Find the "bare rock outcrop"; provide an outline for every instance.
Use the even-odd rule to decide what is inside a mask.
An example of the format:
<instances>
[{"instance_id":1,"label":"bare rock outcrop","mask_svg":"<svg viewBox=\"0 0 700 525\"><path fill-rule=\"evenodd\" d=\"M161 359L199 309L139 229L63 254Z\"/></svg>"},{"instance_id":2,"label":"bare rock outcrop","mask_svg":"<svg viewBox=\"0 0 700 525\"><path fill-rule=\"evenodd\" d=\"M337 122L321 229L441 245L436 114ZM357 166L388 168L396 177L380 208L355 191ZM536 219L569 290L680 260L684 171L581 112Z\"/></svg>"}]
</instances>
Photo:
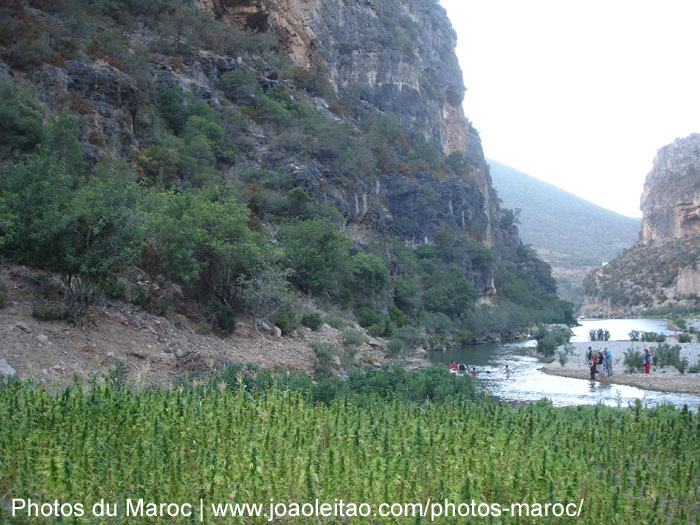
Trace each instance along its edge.
<instances>
[{"instance_id":1,"label":"bare rock outcrop","mask_svg":"<svg viewBox=\"0 0 700 525\"><path fill-rule=\"evenodd\" d=\"M420 129L428 141L441 149L444 154L460 153L468 160L471 170L470 184L480 192L483 198L481 206L485 216L484 241L491 247L494 243L494 228L499 211L478 134L465 117L462 107L465 91L462 74L454 50L457 38L444 9L434 0L386 0L378 2L362 0L198 0L199 5L224 21L244 28L274 33L283 44L296 66L327 72L328 81L336 93L345 101L352 101L352 107L346 109L361 118L387 112L394 114L404 129ZM455 212L461 221L462 209Z\"/></svg>"},{"instance_id":2,"label":"bare rock outcrop","mask_svg":"<svg viewBox=\"0 0 700 525\"><path fill-rule=\"evenodd\" d=\"M652 169L646 179L641 204L643 215L641 238L642 243L650 245L700 234L700 134L693 134L688 137L679 139L659 150Z\"/></svg>"}]
</instances>

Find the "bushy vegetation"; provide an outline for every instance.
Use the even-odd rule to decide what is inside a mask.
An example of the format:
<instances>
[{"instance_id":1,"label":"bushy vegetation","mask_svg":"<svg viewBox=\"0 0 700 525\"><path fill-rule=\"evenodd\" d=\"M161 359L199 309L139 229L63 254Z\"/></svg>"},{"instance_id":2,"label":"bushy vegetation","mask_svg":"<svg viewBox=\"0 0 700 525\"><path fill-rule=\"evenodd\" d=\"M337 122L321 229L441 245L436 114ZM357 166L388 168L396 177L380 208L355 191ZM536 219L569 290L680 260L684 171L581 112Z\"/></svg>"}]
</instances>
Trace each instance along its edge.
<instances>
[{"instance_id":1,"label":"bushy vegetation","mask_svg":"<svg viewBox=\"0 0 700 525\"><path fill-rule=\"evenodd\" d=\"M667 343L662 343L650 349L652 356L652 362L655 367L663 368L667 366L673 366L683 375L689 368L689 363L687 358L681 358L680 354L681 350L680 344L671 346ZM629 348L625 353L624 363L627 373L632 373L637 372L643 369L643 357L642 352L633 348Z\"/></svg>"},{"instance_id":2,"label":"bushy vegetation","mask_svg":"<svg viewBox=\"0 0 700 525\"><path fill-rule=\"evenodd\" d=\"M687 358L681 358L680 353L681 349L680 345L674 345L672 346L667 343L662 343L652 349L652 360L654 365L663 368L666 366L673 366L682 374L684 374L688 367L688 362Z\"/></svg>"},{"instance_id":3,"label":"bushy vegetation","mask_svg":"<svg viewBox=\"0 0 700 525\"><path fill-rule=\"evenodd\" d=\"M610 332L601 328L597 329L589 330L589 341L609 341L611 336Z\"/></svg>"},{"instance_id":4,"label":"bushy vegetation","mask_svg":"<svg viewBox=\"0 0 700 525\"><path fill-rule=\"evenodd\" d=\"M321 327L322 321L320 314L315 312L311 313L304 314L301 320L301 324L306 327L314 331L318 330Z\"/></svg>"},{"instance_id":5,"label":"bushy vegetation","mask_svg":"<svg viewBox=\"0 0 700 525\"><path fill-rule=\"evenodd\" d=\"M649 331L645 331L631 330L628 335L631 342L657 342L661 343L665 342L666 338L666 334Z\"/></svg>"},{"instance_id":6,"label":"bushy vegetation","mask_svg":"<svg viewBox=\"0 0 700 525\"><path fill-rule=\"evenodd\" d=\"M637 372L638 372L644 368L642 352L630 346L624 353L624 359L623 363L625 367L627 373L631 374Z\"/></svg>"},{"instance_id":7,"label":"bushy vegetation","mask_svg":"<svg viewBox=\"0 0 700 525\"><path fill-rule=\"evenodd\" d=\"M345 383L330 379L315 390L323 402L313 402L308 393L309 379L282 372L273 375L243 373L239 368L220 378L219 383L165 390L130 390L119 377L103 386L77 384L59 392L17 382L1 388L0 419L5 423L0 438L0 484L6 492L43 501L95 502L101 498L111 502L140 497L150 501L181 502L203 498L207 505L246 498L252 502L333 500L408 503L426 500L437 493L451 501L541 501L582 502L580 521L587 523L614 521L649 523L662 521L697 522L699 442L698 415L668 407L619 409L601 406L556 408L545 402L515 406L472 400L464 393L472 388L470 378L452 377L443 369L430 369L420 374L367 369L354 372ZM354 391L352 398L332 394L343 387ZM591 461L591 440L595 440L597 461ZM207 514L209 523L224 523ZM186 523L176 517L171 523ZM264 523L265 517L250 522Z\"/></svg>"},{"instance_id":8,"label":"bushy vegetation","mask_svg":"<svg viewBox=\"0 0 700 525\"><path fill-rule=\"evenodd\" d=\"M546 357L550 357L554 356L555 352L558 347L568 343L572 334L571 330L563 328L557 328L550 331L541 326L534 335L537 342L537 351Z\"/></svg>"}]
</instances>

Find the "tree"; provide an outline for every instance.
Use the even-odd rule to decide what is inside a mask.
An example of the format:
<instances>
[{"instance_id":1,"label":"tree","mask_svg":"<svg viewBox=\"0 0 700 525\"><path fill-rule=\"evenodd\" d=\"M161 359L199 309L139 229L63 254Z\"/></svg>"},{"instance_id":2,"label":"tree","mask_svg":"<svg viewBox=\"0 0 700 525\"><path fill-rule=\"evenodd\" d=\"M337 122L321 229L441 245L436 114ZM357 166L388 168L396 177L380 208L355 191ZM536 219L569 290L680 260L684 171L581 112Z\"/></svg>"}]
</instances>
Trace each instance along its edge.
<instances>
[{"instance_id":1,"label":"tree","mask_svg":"<svg viewBox=\"0 0 700 525\"><path fill-rule=\"evenodd\" d=\"M291 269L283 268L280 264L280 252L273 252L260 257L247 276L239 278L239 284L242 288L254 320L254 329L258 332L258 321L267 319L273 316L289 303L289 284L287 279L292 273Z\"/></svg>"},{"instance_id":2,"label":"tree","mask_svg":"<svg viewBox=\"0 0 700 525\"><path fill-rule=\"evenodd\" d=\"M265 243L264 237L248 228L249 210L237 197L233 188L226 183L216 187L171 193L151 193L146 200L148 217L147 221L148 235L147 253L149 260L153 261L153 273L159 268L173 279L188 284L198 282L204 286L206 293L213 295L218 301L232 308L236 306L236 297L243 281L251 277L251 272L260 259Z\"/></svg>"},{"instance_id":3,"label":"tree","mask_svg":"<svg viewBox=\"0 0 700 525\"><path fill-rule=\"evenodd\" d=\"M346 235L335 230L335 225L330 221L323 219L314 219L306 221L296 220L282 224L277 235L286 254L285 263L294 270L293 280L301 289L316 293L324 290L337 292L347 272L348 250L348 239Z\"/></svg>"},{"instance_id":4,"label":"tree","mask_svg":"<svg viewBox=\"0 0 700 525\"><path fill-rule=\"evenodd\" d=\"M0 152L10 153L14 151L25 153L32 151L37 144L42 140L44 131L43 124L44 106L36 102L36 96L30 89L20 87L9 77L0 78Z\"/></svg>"},{"instance_id":5,"label":"tree","mask_svg":"<svg viewBox=\"0 0 700 525\"><path fill-rule=\"evenodd\" d=\"M112 170L104 176L93 176L86 183L82 177L76 177L57 156L43 149L37 153L29 155L24 163L13 165L7 172L0 185L2 191L4 212L14 217L15 234L5 248L12 257L21 262L49 271L59 273L64 287L64 299L74 322L81 323L101 281L111 275L120 273L131 261L139 244L141 221L135 205L138 201L138 188L130 172Z\"/></svg>"},{"instance_id":6,"label":"tree","mask_svg":"<svg viewBox=\"0 0 700 525\"><path fill-rule=\"evenodd\" d=\"M44 142L48 149L56 154L58 159L62 161L73 177L84 176L87 166L83 157L81 143L79 139L80 129L74 116L68 110L64 108L59 115L56 121L47 126L46 135Z\"/></svg>"}]
</instances>

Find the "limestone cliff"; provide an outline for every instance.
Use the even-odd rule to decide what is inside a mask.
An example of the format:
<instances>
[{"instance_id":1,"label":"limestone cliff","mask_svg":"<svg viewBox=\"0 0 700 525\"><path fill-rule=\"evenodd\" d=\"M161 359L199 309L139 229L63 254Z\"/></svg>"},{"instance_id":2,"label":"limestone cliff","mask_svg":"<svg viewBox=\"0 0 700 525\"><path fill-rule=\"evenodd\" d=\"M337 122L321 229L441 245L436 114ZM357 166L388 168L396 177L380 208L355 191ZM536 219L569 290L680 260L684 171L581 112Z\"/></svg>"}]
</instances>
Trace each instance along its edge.
<instances>
[{"instance_id":1,"label":"limestone cliff","mask_svg":"<svg viewBox=\"0 0 700 525\"><path fill-rule=\"evenodd\" d=\"M641 204L643 214L641 242L647 245L662 243L666 241L700 234L700 134L693 134L686 138L679 139L659 150L652 169L646 179Z\"/></svg>"},{"instance_id":2,"label":"limestone cliff","mask_svg":"<svg viewBox=\"0 0 700 525\"><path fill-rule=\"evenodd\" d=\"M585 301L579 313L586 316L620 317L636 315L644 310L682 306L695 307L700 301L700 134L693 134L660 149L645 182L641 203L643 214L640 242L603 267L588 276L585 283Z\"/></svg>"},{"instance_id":3,"label":"limestone cliff","mask_svg":"<svg viewBox=\"0 0 700 525\"><path fill-rule=\"evenodd\" d=\"M290 57L297 66L327 71L328 79L339 97L352 103L352 112L361 119L378 112L395 114L403 128L421 130L427 140L439 146L446 156L455 151L464 154L472 163L472 181L483 195L486 218L485 242L493 246L492 224L497 211L490 179L478 135L466 119L461 105L465 94L461 71L454 51L456 37L444 10L435 0L330 0L198 0L201 7L227 22L244 28L273 32L285 46ZM461 210L458 215L465 221Z\"/></svg>"}]
</instances>

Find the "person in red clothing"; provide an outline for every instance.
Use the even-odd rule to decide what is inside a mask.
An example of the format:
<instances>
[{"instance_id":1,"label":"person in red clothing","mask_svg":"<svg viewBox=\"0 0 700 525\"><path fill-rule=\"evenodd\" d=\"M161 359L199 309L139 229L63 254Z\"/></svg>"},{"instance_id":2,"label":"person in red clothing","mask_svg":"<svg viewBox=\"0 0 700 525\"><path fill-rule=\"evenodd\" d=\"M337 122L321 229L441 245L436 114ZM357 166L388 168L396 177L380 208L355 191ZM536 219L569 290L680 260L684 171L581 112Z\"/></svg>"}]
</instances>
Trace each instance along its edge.
<instances>
[{"instance_id":1,"label":"person in red clothing","mask_svg":"<svg viewBox=\"0 0 700 525\"><path fill-rule=\"evenodd\" d=\"M650 352L648 348L645 348L644 351L643 358L643 362L646 374L649 374L650 372L651 357L652 357Z\"/></svg>"},{"instance_id":2,"label":"person in red clothing","mask_svg":"<svg viewBox=\"0 0 700 525\"><path fill-rule=\"evenodd\" d=\"M454 373L456 373L458 369L458 366L454 360L452 360L449 366L449 370Z\"/></svg>"}]
</instances>

